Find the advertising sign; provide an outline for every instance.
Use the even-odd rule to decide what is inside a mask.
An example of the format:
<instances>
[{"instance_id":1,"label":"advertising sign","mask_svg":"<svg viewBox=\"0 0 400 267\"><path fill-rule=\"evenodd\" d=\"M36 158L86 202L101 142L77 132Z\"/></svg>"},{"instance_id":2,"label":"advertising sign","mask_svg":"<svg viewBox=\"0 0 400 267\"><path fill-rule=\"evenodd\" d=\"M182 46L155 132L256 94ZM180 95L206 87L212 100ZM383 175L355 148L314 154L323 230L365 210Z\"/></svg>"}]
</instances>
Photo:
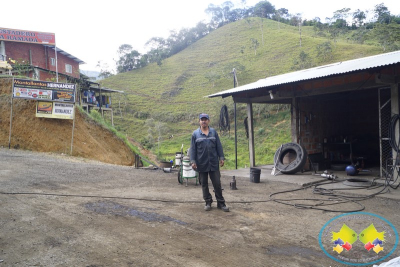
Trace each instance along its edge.
<instances>
[{"instance_id":1,"label":"advertising sign","mask_svg":"<svg viewBox=\"0 0 400 267\"><path fill-rule=\"evenodd\" d=\"M41 100L46 100L58 102L68 102L75 103L75 91L76 89L75 84L65 83L57 83L53 82L39 81L19 79L14 79L13 92L13 97L16 98L34 99Z\"/></svg>"},{"instance_id":2,"label":"advertising sign","mask_svg":"<svg viewBox=\"0 0 400 267\"><path fill-rule=\"evenodd\" d=\"M55 34L51 33L32 31L20 30L4 28L0 28L0 41L4 40L5 41L23 42L28 43L35 43L53 45L55 46Z\"/></svg>"},{"instance_id":3,"label":"advertising sign","mask_svg":"<svg viewBox=\"0 0 400 267\"><path fill-rule=\"evenodd\" d=\"M36 111L36 117L50 118L59 119L73 119L74 117L74 104L67 103L49 102L45 102L39 101L37 102Z\"/></svg>"},{"instance_id":4,"label":"advertising sign","mask_svg":"<svg viewBox=\"0 0 400 267\"><path fill-rule=\"evenodd\" d=\"M319 236L319 243L321 248L326 255L332 259L345 265L358 266L372 265L381 261L389 257L395 251L398 244L399 237L396 229L393 224L386 219L378 215L364 212L356 212L339 215L335 217L326 223L321 230Z\"/></svg>"}]
</instances>

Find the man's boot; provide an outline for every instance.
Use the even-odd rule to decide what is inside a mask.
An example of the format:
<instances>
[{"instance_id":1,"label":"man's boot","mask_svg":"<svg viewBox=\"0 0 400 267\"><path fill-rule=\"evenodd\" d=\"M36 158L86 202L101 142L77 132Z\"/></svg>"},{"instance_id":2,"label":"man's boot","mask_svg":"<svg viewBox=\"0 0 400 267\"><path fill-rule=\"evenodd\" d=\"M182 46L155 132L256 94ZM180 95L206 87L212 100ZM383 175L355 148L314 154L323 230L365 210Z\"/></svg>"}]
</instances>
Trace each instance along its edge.
<instances>
[{"instance_id":1,"label":"man's boot","mask_svg":"<svg viewBox=\"0 0 400 267\"><path fill-rule=\"evenodd\" d=\"M218 203L217 208L223 210L225 212L229 212L230 211L229 208L230 207L228 207L223 203L224 204L219 204Z\"/></svg>"},{"instance_id":2,"label":"man's boot","mask_svg":"<svg viewBox=\"0 0 400 267\"><path fill-rule=\"evenodd\" d=\"M211 209L211 202L206 202L206 204L204 208L205 211L210 211Z\"/></svg>"}]
</instances>

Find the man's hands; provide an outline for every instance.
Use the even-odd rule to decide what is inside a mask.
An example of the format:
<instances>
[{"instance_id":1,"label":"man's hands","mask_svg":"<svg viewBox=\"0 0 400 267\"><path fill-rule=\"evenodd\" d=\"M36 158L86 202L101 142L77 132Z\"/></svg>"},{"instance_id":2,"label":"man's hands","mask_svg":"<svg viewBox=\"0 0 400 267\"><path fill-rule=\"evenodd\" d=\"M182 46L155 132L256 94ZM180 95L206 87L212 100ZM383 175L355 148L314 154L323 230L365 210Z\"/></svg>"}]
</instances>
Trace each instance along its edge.
<instances>
[{"instance_id":1,"label":"man's hands","mask_svg":"<svg viewBox=\"0 0 400 267\"><path fill-rule=\"evenodd\" d=\"M192 163L191 165L194 170L198 169L197 168L197 167L196 163ZM220 160L220 166L223 167L224 165L224 160Z\"/></svg>"},{"instance_id":2,"label":"man's hands","mask_svg":"<svg viewBox=\"0 0 400 267\"><path fill-rule=\"evenodd\" d=\"M198 169L197 168L197 167L196 163L192 163L192 165L191 165L194 170Z\"/></svg>"}]
</instances>

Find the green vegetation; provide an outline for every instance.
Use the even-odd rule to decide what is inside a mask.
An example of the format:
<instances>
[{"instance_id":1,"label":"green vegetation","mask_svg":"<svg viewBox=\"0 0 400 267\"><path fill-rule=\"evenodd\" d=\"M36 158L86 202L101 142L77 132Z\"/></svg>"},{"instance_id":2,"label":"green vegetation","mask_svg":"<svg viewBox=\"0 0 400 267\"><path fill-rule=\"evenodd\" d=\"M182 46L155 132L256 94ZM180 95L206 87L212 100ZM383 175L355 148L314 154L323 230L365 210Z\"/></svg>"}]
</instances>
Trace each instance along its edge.
<instances>
[{"instance_id":1,"label":"green vegetation","mask_svg":"<svg viewBox=\"0 0 400 267\"><path fill-rule=\"evenodd\" d=\"M128 140L125 134L122 133L115 129L109 122L104 119L98 111L94 110L93 110L89 113L83 110L82 106L77 105L77 107L80 113L84 114L84 116L87 116L93 120L106 129L110 131L119 138L124 141L124 142L134 153L139 155L142 156L139 151L138 148L131 144ZM149 166L147 162L143 162L145 166Z\"/></svg>"},{"instance_id":2,"label":"green vegetation","mask_svg":"<svg viewBox=\"0 0 400 267\"><path fill-rule=\"evenodd\" d=\"M124 91L125 93L113 97L114 123L125 134L134 138L152 150L159 158L171 160L179 149L183 143L185 151L189 146L192 131L198 127L198 114L202 112L210 113L211 119L210 126L217 129L220 110L223 105L227 105L231 126L231 133L220 133L227 159L226 168L231 169L235 167L233 102L231 98L208 98L204 96L232 88L233 82L232 69L236 69L239 86L264 78L289 72L295 70L373 55L385 52L377 42L371 41L362 44L350 41L346 35L337 35L334 40L316 33L313 26L301 26L301 40L298 26L293 26L268 19L251 17L227 24L213 31L205 37L192 44L182 51L163 60L162 64L152 63L144 67L110 77L102 81L103 86ZM272 163L274 154L281 144L290 141L290 110L286 106L254 104L253 108L254 114L256 158L256 165ZM239 167L249 166L248 143L243 122L246 116L246 104L237 104L238 162ZM154 129L146 122L149 118L163 126L162 134L155 134ZM152 130L153 140L148 136ZM255 51L256 39L258 44Z\"/></svg>"}]
</instances>

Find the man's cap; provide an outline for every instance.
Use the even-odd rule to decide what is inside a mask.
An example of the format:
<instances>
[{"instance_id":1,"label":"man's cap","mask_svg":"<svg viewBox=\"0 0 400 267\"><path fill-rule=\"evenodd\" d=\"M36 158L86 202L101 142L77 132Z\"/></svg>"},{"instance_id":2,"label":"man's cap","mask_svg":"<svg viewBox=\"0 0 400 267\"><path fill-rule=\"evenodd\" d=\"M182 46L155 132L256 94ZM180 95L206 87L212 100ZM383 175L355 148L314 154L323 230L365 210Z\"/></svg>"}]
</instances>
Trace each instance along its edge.
<instances>
[{"instance_id":1,"label":"man's cap","mask_svg":"<svg viewBox=\"0 0 400 267\"><path fill-rule=\"evenodd\" d=\"M200 119L205 118L209 119L209 115L204 113L201 113L199 116Z\"/></svg>"}]
</instances>

